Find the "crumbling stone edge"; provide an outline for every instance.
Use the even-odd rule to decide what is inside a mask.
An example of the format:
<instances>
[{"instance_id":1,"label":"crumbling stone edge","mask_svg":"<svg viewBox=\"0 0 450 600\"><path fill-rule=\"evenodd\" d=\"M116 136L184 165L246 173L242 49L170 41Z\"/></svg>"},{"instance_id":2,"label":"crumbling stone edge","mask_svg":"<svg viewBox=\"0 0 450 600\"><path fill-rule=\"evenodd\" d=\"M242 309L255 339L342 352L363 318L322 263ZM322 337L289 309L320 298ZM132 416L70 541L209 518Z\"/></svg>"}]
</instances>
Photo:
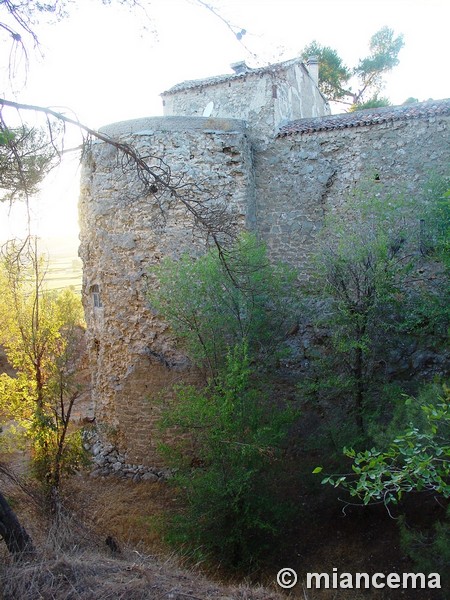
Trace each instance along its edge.
<instances>
[{"instance_id":1,"label":"crumbling stone edge","mask_svg":"<svg viewBox=\"0 0 450 600\"><path fill-rule=\"evenodd\" d=\"M102 439L98 431L94 429L90 429L83 432L83 447L92 457L92 469L90 473L91 478L114 476L123 479L131 479L134 483L145 482L164 482L171 478L174 472L169 469L146 466L142 464L136 465L128 463L126 454L121 453L112 443Z\"/></svg>"}]
</instances>

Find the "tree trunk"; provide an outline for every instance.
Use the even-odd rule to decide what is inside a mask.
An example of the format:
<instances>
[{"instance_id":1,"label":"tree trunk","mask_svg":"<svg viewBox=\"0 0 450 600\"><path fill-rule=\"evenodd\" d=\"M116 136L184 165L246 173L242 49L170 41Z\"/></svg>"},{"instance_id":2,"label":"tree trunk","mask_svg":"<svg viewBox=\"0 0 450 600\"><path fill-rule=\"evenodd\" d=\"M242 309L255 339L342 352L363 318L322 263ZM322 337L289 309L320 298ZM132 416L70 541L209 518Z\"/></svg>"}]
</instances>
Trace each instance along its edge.
<instances>
[{"instance_id":1,"label":"tree trunk","mask_svg":"<svg viewBox=\"0 0 450 600\"><path fill-rule=\"evenodd\" d=\"M17 517L2 494L0 492L0 534L5 542L10 553L19 558L32 555L35 551L31 538L25 529L20 523Z\"/></svg>"},{"instance_id":2,"label":"tree trunk","mask_svg":"<svg viewBox=\"0 0 450 600\"><path fill-rule=\"evenodd\" d=\"M358 428L361 432L364 432L363 411L364 388L363 375L363 354L362 350L359 346L356 350L355 372L356 384L355 411L356 411L356 424Z\"/></svg>"}]
</instances>

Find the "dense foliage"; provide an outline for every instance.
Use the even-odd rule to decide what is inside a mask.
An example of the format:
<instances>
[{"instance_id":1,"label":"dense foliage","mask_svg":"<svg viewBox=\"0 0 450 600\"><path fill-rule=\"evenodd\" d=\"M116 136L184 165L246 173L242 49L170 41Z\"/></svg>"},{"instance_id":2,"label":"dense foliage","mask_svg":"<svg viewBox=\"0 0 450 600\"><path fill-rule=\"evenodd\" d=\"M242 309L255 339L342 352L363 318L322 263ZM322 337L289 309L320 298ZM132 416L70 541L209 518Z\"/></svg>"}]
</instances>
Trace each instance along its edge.
<instances>
[{"instance_id":1,"label":"dense foliage","mask_svg":"<svg viewBox=\"0 0 450 600\"><path fill-rule=\"evenodd\" d=\"M414 206L389 200L379 195L379 202L358 201L358 207L367 212L363 220L357 219L356 230L351 221L326 226L318 279L330 302L330 319L324 319L331 334L331 356L319 357L318 362L327 377L316 381L315 392L333 403L341 402L347 393L355 394L356 402L349 408L364 427L364 436L352 437L346 428L340 438L341 446L349 443L352 447L343 448L345 456L352 461L352 473L325 476L321 482L348 489L353 502L357 499L363 504L376 503L395 504L400 515L405 512L404 499L419 493L439 500L439 507L445 507L450 497L450 421L448 384L438 384L448 375L448 331L450 320L448 303L449 231L450 224L448 178L431 177L422 196L414 199ZM450 526L448 508L447 515L437 513L428 524L401 517L399 521L403 551L412 558L418 570L448 571ZM428 360L428 371L434 360L434 382L426 382L426 367L422 359ZM322 467L317 467L313 472L322 473ZM333 412L329 403L325 412Z\"/></svg>"},{"instance_id":2,"label":"dense foliage","mask_svg":"<svg viewBox=\"0 0 450 600\"><path fill-rule=\"evenodd\" d=\"M448 440L448 406L429 393L426 400L404 402L405 393L416 394L423 383L423 356L436 361L445 350L449 318L446 297L447 268L445 263L448 201L448 181L434 177L421 197L413 198L370 186L355 193L341 212L327 216L319 239L313 272L299 302L294 273L286 268L269 264L264 246L245 234L225 256L214 250L195 260L187 256L177 260L165 260L155 272L161 287L150 298L153 308L159 310L185 344L189 356L198 367L208 366L206 387L179 386L172 401L164 408L163 430L181 433L163 447L177 473L174 480L184 500L184 511L176 516L169 531L169 538L198 556L211 556L233 567L252 564L289 514L277 501L272 479L274 462L294 422L298 428L303 418L283 396L270 394L270 385L276 372L275 350L282 356L288 324L309 319L314 333L307 345L308 368L296 387L305 411L321 415L320 427L293 443L299 448L313 447L326 463L348 446L345 457L354 459L353 475L327 476L323 482L346 487L363 502L400 500L406 491L425 489L448 496Z\"/></svg>"},{"instance_id":3,"label":"dense foliage","mask_svg":"<svg viewBox=\"0 0 450 600\"><path fill-rule=\"evenodd\" d=\"M413 492L432 492L450 499L450 441L449 437L450 425L450 389L444 386L443 394L437 397L434 404L423 404L419 406L424 416L416 418L416 422L412 422L393 439L386 450L378 450L374 448L360 452L344 448L345 453L353 462L352 468L354 475L335 478L325 478L323 482L347 486L352 496L360 497L365 504L374 501L381 501L386 504L398 502L405 494ZM411 404L416 401L410 397L405 403Z\"/></svg>"},{"instance_id":4,"label":"dense foliage","mask_svg":"<svg viewBox=\"0 0 450 600\"><path fill-rule=\"evenodd\" d=\"M162 447L176 469L175 482L185 502L185 511L174 519L169 528L168 538L187 548L196 555L212 557L233 568L253 566L277 534L287 513L283 503L277 496L274 469L289 427L296 417L296 412L269 399L267 373L273 365L277 350L281 350L295 300L294 273L288 269L268 262L265 247L252 236L243 234L223 257L214 249L196 260L185 255L178 261L166 260L157 271L160 287L158 293L151 295L151 300L183 340L195 364L209 367L207 387L178 386L175 391L175 399L165 408L162 424L164 430L174 429L180 434Z\"/></svg>"},{"instance_id":5,"label":"dense foliage","mask_svg":"<svg viewBox=\"0 0 450 600\"><path fill-rule=\"evenodd\" d=\"M298 385L302 398L323 407L329 426L335 429L338 450L344 445L372 442L380 437L398 409L401 390L416 392L419 381L419 371L411 375L411 354L415 357L412 361L419 363L425 353L445 351L449 313L446 301L447 277L444 265L437 252L442 236L442 221L434 214L443 197L442 187L432 185L424 198L411 200L401 195L387 196L369 190L349 201L345 210L326 219L315 260L314 299L311 299L311 318L317 329L325 332L326 342L311 348L312 363L308 378Z\"/></svg>"},{"instance_id":6,"label":"dense foliage","mask_svg":"<svg viewBox=\"0 0 450 600\"><path fill-rule=\"evenodd\" d=\"M43 286L43 263L34 252L28 253L12 244L4 255L0 267L0 277L2 292L0 300L0 343L4 347L9 362L16 372L14 377L2 372L0 376L0 407L4 418L13 420L14 425L9 430L27 436L32 448L34 471L49 493L58 489L62 475L79 464L82 459L81 439L78 432L70 433L70 422L73 405L80 392L75 376L83 323L81 300L72 290L67 289L57 293L46 290Z\"/></svg>"},{"instance_id":7,"label":"dense foliage","mask_svg":"<svg viewBox=\"0 0 450 600\"><path fill-rule=\"evenodd\" d=\"M189 354L196 364L206 366L210 374L216 373L224 364L228 350L245 342L251 359L259 361L262 368L274 363L293 318L293 311L296 301L295 272L284 265L273 265L269 262L265 246L252 235L246 234L239 237L234 245L223 254L216 248L195 260L186 254L178 260L166 258L159 267L152 271L159 283L159 292L150 295L150 302L170 324L179 338L184 340Z\"/></svg>"}]
</instances>

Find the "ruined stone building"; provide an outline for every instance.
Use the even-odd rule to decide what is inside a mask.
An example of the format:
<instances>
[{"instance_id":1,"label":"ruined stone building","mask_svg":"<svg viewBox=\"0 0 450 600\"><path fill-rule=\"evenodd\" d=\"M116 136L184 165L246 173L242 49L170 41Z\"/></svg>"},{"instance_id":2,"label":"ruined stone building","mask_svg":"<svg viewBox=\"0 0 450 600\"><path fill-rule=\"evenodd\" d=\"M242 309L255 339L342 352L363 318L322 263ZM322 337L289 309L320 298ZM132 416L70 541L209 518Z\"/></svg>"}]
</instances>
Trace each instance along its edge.
<instances>
[{"instance_id":1,"label":"ruined stone building","mask_svg":"<svg viewBox=\"0 0 450 600\"><path fill-rule=\"evenodd\" d=\"M102 129L110 137L132 143L156 168L169 169L173 181L198 184L198 191L230 205L237 227L254 230L267 245L272 259L286 261L302 270L306 268L315 238L327 212L340 209L348 192L365 179L375 178L386 186L415 194L433 173L448 175L450 99L333 115L317 87L317 65L313 59L307 67L298 59L263 68L250 69L243 63L233 65L234 73L202 80L184 82L163 93L164 117L146 118L113 124ZM164 322L150 309L145 297L146 286L153 284L150 269L164 256L201 252L205 245L183 206L158 193L154 197L144 194L133 169L124 164L114 147L104 143L95 143L84 165L80 201L80 253L84 267L83 295L88 327L88 340L93 372L92 392L98 427L117 442L127 462L161 466L152 429L158 413L157 393L179 380L189 378L188 363Z\"/></svg>"}]
</instances>

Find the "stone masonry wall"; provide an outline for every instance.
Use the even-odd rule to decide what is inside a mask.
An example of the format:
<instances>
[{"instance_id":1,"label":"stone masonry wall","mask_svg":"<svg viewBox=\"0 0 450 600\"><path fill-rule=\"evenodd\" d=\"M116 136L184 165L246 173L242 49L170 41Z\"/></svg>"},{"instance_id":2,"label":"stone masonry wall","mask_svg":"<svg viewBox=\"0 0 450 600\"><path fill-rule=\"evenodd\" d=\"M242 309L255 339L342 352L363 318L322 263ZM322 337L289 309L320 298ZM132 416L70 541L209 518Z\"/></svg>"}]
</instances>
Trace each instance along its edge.
<instances>
[{"instance_id":1,"label":"stone masonry wall","mask_svg":"<svg viewBox=\"0 0 450 600\"><path fill-rule=\"evenodd\" d=\"M302 63L283 68L244 73L238 77L231 76L227 82L210 83L203 85L187 86L173 93L169 91L163 94L164 115L202 116L204 108L213 101L212 117L240 118L247 121L252 139L255 143L260 138L272 138L283 121L329 114L329 107Z\"/></svg>"},{"instance_id":2,"label":"stone masonry wall","mask_svg":"<svg viewBox=\"0 0 450 600\"><path fill-rule=\"evenodd\" d=\"M148 269L166 255L175 257L184 252L197 253L204 251L204 241L193 228L192 219L182 206L176 205L163 215L156 200L163 204L171 199L159 195L143 197L133 169L124 169L115 149L103 143L96 143L86 161L82 177L80 205L81 246L80 255L84 264L83 298L88 326L88 344L93 373L93 398L96 408L97 422L102 430L127 455L122 458L128 464L146 464L161 467L152 430L158 410L154 401L158 394L182 378L196 377L183 353L178 349L166 325L151 311L145 296L146 288L152 279ZM244 228L253 203L252 158L244 124L238 120L210 119L153 118L123 123L107 127L104 132L119 139L132 142L142 154L160 157L170 166L174 182L182 178L183 183L196 182L201 196L203 181L223 199L231 202L235 209L238 228Z\"/></svg>"},{"instance_id":3,"label":"stone masonry wall","mask_svg":"<svg viewBox=\"0 0 450 600\"><path fill-rule=\"evenodd\" d=\"M309 258L326 213L339 210L354 187L370 181L376 194L377 186L416 195L432 173L449 175L449 114L443 114L408 120L394 120L367 125L301 133L290 127L289 134L267 140L263 147L255 146L244 122L231 119L165 117L120 123L105 129L109 135L133 142L142 152L163 158L176 177L183 176L185 181L202 182L228 200L236 210L238 227L254 229L267 242L271 259L289 262L307 276ZM145 297L146 286L153 283L147 271L165 255L178 256L185 251L195 254L204 251L204 241L193 231L191 219L181 206L175 206L162 219L155 197L142 197L132 169L124 172L114 148L101 143L94 145L91 155L85 162L80 203L81 244L80 252L84 265L83 295L88 327L88 341L93 371L93 392L98 424L120 450L121 461L113 454L112 464L163 466L155 445L154 424L159 412L155 397L181 379L195 379L195 374L167 327L150 309ZM129 473L134 477L137 472L129 465Z\"/></svg>"},{"instance_id":4,"label":"stone masonry wall","mask_svg":"<svg viewBox=\"0 0 450 600\"><path fill-rule=\"evenodd\" d=\"M286 261L302 270L308 266L308 258L313 250L317 232L321 228L324 217L328 212L338 210L354 188L373 182L372 190L376 195L377 187L397 193L418 194L433 173L444 175L449 173L449 150L450 144L449 115L427 118L368 125L359 127L290 135L276 138L270 146L255 155L256 198L256 227L262 239L267 243L273 259Z\"/></svg>"}]
</instances>

